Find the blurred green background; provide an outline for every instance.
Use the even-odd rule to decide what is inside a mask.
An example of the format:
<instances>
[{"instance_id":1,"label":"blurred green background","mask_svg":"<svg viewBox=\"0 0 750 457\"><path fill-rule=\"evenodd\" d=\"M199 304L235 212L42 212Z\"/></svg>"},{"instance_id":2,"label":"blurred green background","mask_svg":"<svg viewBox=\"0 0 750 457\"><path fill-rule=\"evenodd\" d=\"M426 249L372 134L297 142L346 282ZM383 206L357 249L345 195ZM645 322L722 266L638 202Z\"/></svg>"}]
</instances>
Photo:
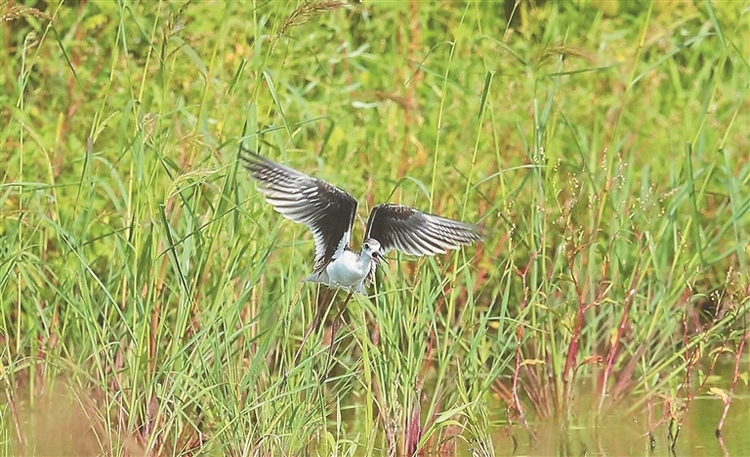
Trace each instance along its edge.
<instances>
[{"instance_id":1,"label":"blurred green background","mask_svg":"<svg viewBox=\"0 0 750 457\"><path fill-rule=\"evenodd\" d=\"M639 419L637 449L646 452L653 432L658 453L674 443L688 455L705 436L670 439L668 431L691 422L688 405L699 395L719 402L736 386L747 385L748 361L741 357L747 335L750 211L750 4L746 2L396 2L313 1L175 2L0 2L0 125L0 378L4 395L0 440L4 454L219 455L319 455L410 454L417 450L507 454L549 418L574 429L583 410ZM483 244L444 256L419 260L395 255L370 296L351 301L333 347L329 328L334 311L293 361L305 329L318 308L336 310L343 298L299 282L312 268L313 246L306 227L284 220L265 203L236 160L239 141L266 156L345 188L361 202L353 243L358 247L367 210L384 201L399 202L487 227ZM750 452L743 435L727 435L731 452ZM732 411L747 411L747 396L737 395ZM728 418L727 430L737 430L747 414ZM716 411L706 421L720 423Z\"/></svg>"}]
</instances>

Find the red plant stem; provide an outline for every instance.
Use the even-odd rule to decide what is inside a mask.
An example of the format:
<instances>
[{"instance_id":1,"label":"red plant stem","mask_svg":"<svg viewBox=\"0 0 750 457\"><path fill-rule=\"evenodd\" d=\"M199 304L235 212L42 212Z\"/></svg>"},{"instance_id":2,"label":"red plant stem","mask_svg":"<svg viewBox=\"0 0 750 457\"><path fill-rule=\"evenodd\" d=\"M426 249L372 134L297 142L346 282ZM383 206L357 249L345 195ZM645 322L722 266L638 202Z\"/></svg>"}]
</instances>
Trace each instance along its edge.
<instances>
[{"instance_id":1,"label":"red plant stem","mask_svg":"<svg viewBox=\"0 0 750 457\"><path fill-rule=\"evenodd\" d=\"M521 367L521 361L522 357L521 350L521 341L523 332L523 328L521 325L517 333L519 343L516 349L516 353L515 368L513 376L513 380L512 395L515 407L518 413L519 421L523 423L525 427L528 427L518 393L518 380Z\"/></svg>"},{"instance_id":2,"label":"red plant stem","mask_svg":"<svg viewBox=\"0 0 750 457\"><path fill-rule=\"evenodd\" d=\"M721 437L721 432L723 428L732 399L734 390L739 376L739 369L744 348L745 343L748 338L750 338L750 332L747 332L743 337L735 354L735 363L732 381L730 385L728 394L724 403L724 407L723 412L715 433L716 437L720 439Z\"/></svg>"},{"instance_id":3,"label":"red plant stem","mask_svg":"<svg viewBox=\"0 0 750 457\"><path fill-rule=\"evenodd\" d=\"M565 367L562 374L563 383L567 384L569 379L568 377L569 373L573 372L577 364L578 346L581 330L584 324L584 312L586 308L583 303L579 303L576 316L576 327L574 328L572 337L568 347L568 354L567 352Z\"/></svg>"},{"instance_id":4,"label":"red plant stem","mask_svg":"<svg viewBox=\"0 0 750 457\"><path fill-rule=\"evenodd\" d=\"M7 403L11 413L11 417L16 437L18 447L17 450L20 453L26 452L28 444L25 438L25 434L23 433L21 425L22 421L19 414L17 401L14 394L9 378L5 378L6 385L4 389L7 401ZM4 371L2 375L6 375Z\"/></svg>"},{"instance_id":5,"label":"red plant stem","mask_svg":"<svg viewBox=\"0 0 750 457\"><path fill-rule=\"evenodd\" d=\"M619 343L627 327L630 305L635 294L635 290L631 288L629 293L624 302L624 306L622 314L615 337L607 357L601 383L600 390L599 412L601 412L607 390L607 384L609 377L612 372L617 352L619 347Z\"/></svg>"},{"instance_id":6,"label":"red plant stem","mask_svg":"<svg viewBox=\"0 0 750 457\"><path fill-rule=\"evenodd\" d=\"M417 387L414 404L413 402L411 413L407 419L405 434L406 434L404 446L405 455L414 456L417 452L419 442L422 436L422 430L420 421L421 413L421 390Z\"/></svg>"},{"instance_id":7,"label":"red plant stem","mask_svg":"<svg viewBox=\"0 0 750 457\"><path fill-rule=\"evenodd\" d=\"M569 377L570 372L574 377L577 364L579 342L582 329L583 330L585 313L591 305L585 305L585 295L578 281L577 277L573 274L571 278L577 294L579 298L578 308L576 314L576 323L568 349L565 366L562 373L563 384L568 385ZM568 267L571 272L575 271L572 257L568 258Z\"/></svg>"},{"instance_id":8,"label":"red plant stem","mask_svg":"<svg viewBox=\"0 0 750 457\"><path fill-rule=\"evenodd\" d=\"M522 362L522 356L521 349L523 340L524 327L522 323L516 330L517 344L515 355L515 366L512 383L512 396L514 405L518 415L519 421L529 430L529 428L518 393L518 383ZM528 290L526 282L526 276L532 263L531 260L522 272L518 272L523 284L524 298L519 305L522 313L528 303Z\"/></svg>"}]
</instances>

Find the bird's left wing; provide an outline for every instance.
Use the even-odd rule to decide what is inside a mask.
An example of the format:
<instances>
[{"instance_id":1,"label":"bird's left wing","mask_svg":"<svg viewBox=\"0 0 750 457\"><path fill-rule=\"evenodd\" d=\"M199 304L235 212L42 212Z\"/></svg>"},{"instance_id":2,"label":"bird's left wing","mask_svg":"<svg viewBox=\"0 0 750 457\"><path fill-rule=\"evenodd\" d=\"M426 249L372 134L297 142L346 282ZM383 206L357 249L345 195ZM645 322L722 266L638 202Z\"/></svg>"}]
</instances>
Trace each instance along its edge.
<instances>
[{"instance_id":1,"label":"bird's left wing","mask_svg":"<svg viewBox=\"0 0 750 457\"><path fill-rule=\"evenodd\" d=\"M435 215L422 212L408 206L391 204L381 204L373 208L368 219L365 239L371 238L380 242L382 255L390 249L396 249L405 253L418 256L438 254L477 242L482 238L483 229L479 226Z\"/></svg>"}]
</instances>

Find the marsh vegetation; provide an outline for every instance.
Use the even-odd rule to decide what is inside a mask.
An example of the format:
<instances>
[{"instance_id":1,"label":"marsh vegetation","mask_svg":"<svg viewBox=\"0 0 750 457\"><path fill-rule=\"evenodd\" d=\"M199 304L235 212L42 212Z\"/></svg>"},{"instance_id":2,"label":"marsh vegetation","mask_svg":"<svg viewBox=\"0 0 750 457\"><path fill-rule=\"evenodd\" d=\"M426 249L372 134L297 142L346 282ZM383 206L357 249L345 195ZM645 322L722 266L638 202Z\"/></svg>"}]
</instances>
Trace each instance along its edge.
<instances>
[{"instance_id":1,"label":"marsh vegetation","mask_svg":"<svg viewBox=\"0 0 750 457\"><path fill-rule=\"evenodd\" d=\"M584 421L598 431L616 417L635 454L697 449L680 427L696 420L726 432L701 446L730 454L750 453L747 436L735 432L747 422L750 203L749 6L748 2L520 2L319 2L49 2L30 7L1 0L0 187L0 447L2 454L211 455L390 455L437 451L511 456L518 448L579 455L577 434L550 448L544 423L569 433ZM483 225L483 243L448 255L418 260L396 254L367 296L352 298L332 342L330 328L345 294L298 282L311 271L314 244L306 227L286 221L266 204L237 160L238 143L345 188L359 200L362 215L376 203L391 201ZM306 328L320 309L325 317L294 361ZM353 238L359 246L364 221L358 220Z\"/></svg>"}]
</instances>

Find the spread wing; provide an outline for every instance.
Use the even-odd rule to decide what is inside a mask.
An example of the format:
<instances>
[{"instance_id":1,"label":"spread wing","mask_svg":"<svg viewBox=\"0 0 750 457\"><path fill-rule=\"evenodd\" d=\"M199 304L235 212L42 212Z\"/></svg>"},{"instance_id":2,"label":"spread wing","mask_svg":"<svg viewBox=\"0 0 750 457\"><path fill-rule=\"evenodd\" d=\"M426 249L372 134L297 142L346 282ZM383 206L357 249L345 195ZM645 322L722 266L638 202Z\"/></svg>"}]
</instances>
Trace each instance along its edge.
<instances>
[{"instance_id":1,"label":"spread wing","mask_svg":"<svg viewBox=\"0 0 750 457\"><path fill-rule=\"evenodd\" d=\"M315 272L322 270L349 246L352 225L356 214L357 202L350 194L324 181L307 175L241 148L239 157L254 179L259 182L259 190L275 210L289 219L307 225L312 232L315 244Z\"/></svg>"},{"instance_id":2,"label":"spread wing","mask_svg":"<svg viewBox=\"0 0 750 457\"><path fill-rule=\"evenodd\" d=\"M483 231L481 227L431 214L421 212L408 206L389 204L382 204L374 207L370 214L367 225L365 239L371 238L380 242L382 254L391 249L396 249L405 253L418 256L427 255L433 255L474 243L481 239Z\"/></svg>"}]
</instances>

